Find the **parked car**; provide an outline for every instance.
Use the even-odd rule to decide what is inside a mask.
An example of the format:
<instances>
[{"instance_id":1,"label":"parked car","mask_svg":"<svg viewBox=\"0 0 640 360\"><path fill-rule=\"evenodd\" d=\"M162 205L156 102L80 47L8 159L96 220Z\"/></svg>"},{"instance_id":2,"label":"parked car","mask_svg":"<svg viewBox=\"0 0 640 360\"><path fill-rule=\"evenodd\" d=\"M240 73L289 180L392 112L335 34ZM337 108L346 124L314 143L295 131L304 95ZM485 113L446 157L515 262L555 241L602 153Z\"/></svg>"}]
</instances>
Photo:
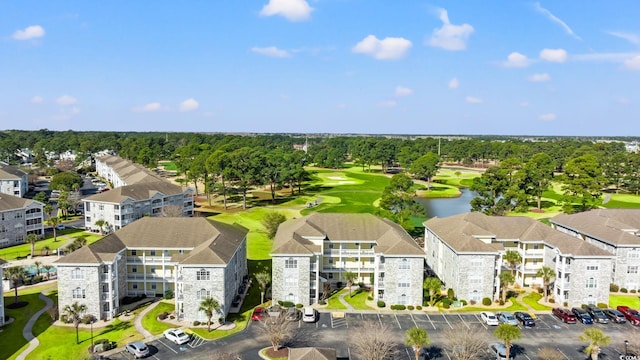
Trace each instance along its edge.
<instances>
[{"instance_id":1,"label":"parked car","mask_svg":"<svg viewBox=\"0 0 640 360\"><path fill-rule=\"evenodd\" d=\"M181 329L177 328L171 328L164 331L163 334L166 339L176 344L181 345L189 342L190 338L190 336Z\"/></svg>"},{"instance_id":2,"label":"parked car","mask_svg":"<svg viewBox=\"0 0 640 360\"><path fill-rule=\"evenodd\" d=\"M65 230L66 228L67 227L63 224L58 224L57 226L56 224L56 229L59 230Z\"/></svg>"},{"instance_id":3,"label":"parked car","mask_svg":"<svg viewBox=\"0 0 640 360\"><path fill-rule=\"evenodd\" d=\"M505 359L507 358L506 353L506 347L504 344L500 343L493 343L489 345L490 352L494 354L495 354L497 359ZM515 358L515 354L511 351L508 358L511 359Z\"/></svg>"},{"instance_id":4,"label":"parked car","mask_svg":"<svg viewBox=\"0 0 640 360\"><path fill-rule=\"evenodd\" d=\"M150 353L149 349L146 345L146 344L141 341L133 341L135 342L128 343L126 346L126 350L130 353L136 358L141 358L149 355Z\"/></svg>"},{"instance_id":5,"label":"parked car","mask_svg":"<svg viewBox=\"0 0 640 360\"><path fill-rule=\"evenodd\" d=\"M493 326L497 326L499 325L499 321L496 315L492 312L481 312L480 315L481 319L488 325Z\"/></svg>"},{"instance_id":6,"label":"parked car","mask_svg":"<svg viewBox=\"0 0 640 360\"><path fill-rule=\"evenodd\" d=\"M640 325L640 314L637 310L630 308L627 306L619 306L618 305L617 310L622 313L627 320L632 324L637 326Z\"/></svg>"},{"instance_id":7,"label":"parked car","mask_svg":"<svg viewBox=\"0 0 640 360\"><path fill-rule=\"evenodd\" d=\"M553 314L565 323L574 324L576 323L576 318L574 314L570 311L568 309L562 308L554 308L552 311Z\"/></svg>"},{"instance_id":8,"label":"parked car","mask_svg":"<svg viewBox=\"0 0 640 360\"><path fill-rule=\"evenodd\" d=\"M518 324L517 320L514 315L508 312L499 312L496 314L499 322L502 323L517 326Z\"/></svg>"},{"instance_id":9,"label":"parked car","mask_svg":"<svg viewBox=\"0 0 640 360\"><path fill-rule=\"evenodd\" d=\"M570 310L575 316L577 320L578 320L584 324L593 324L594 321L587 311L581 308L574 307Z\"/></svg>"},{"instance_id":10,"label":"parked car","mask_svg":"<svg viewBox=\"0 0 640 360\"><path fill-rule=\"evenodd\" d=\"M303 322L312 323L316 321L317 317L317 312L314 308L310 307L305 307L303 310L302 320Z\"/></svg>"},{"instance_id":11,"label":"parked car","mask_svg":"<svg viewBox=\"0 0 640 360\"><path fill-rule=\"evenodd\" d=\"M262 319L266 312L264 308L260 307L256 307L253 311L251 319L254 321L259 321Z\"/></svg>"},{"instance_id":12,"label":"parked car","mask_svg":"<svg viewBox=\"0 0 640 360\"><path fill-rule=\"evenodd\" d=\"M626 319L624 315L619 311L615 309L607 309L603 310L604 313L609 319L615 323L625 323Z\"/></svg>"},{"instance_id":13,"label":"parked car","mask_svg":"<svg viewBox=\"0 0 640 360\"><path fill-rule=\"evenodd\" d=\"M586 307L587 311L592 318L594 322L605 324L609 324L609 320L605 313L599 308L595 306L591 305L590 305Z\"/></svg>"},{"instance_id":14,"label":"parked car","mask_svg":"<svg viewBox=\"0 0 640 360\"><path fill-rule=\"evenodd\" d=\"M517 320L519 320L524 327L530 327L535 326L535 322L533 318L527 313L523 312L515 312L514 315L515 316Z\"/></svg>"},{"instance_id":15,"label":"parked car","mask_svg":"<svg viewBox=\"0 0 640 360\"><path fill-rule=\"evenodd\" d=\"M301 315L300 311L296 308L294 307L290 307L292 308L288 308L286 312L286 320L291 321L296 321L300 320Z\"/></svg>"}]
</instances>

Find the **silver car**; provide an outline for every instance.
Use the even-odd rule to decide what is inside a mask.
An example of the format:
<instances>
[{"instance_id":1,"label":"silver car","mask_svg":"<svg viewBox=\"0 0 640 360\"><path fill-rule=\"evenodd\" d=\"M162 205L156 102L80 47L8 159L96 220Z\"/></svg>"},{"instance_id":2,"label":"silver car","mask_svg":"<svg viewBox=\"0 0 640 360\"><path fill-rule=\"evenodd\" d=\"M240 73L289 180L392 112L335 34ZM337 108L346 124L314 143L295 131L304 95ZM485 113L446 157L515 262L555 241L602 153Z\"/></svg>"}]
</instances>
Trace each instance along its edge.
<instances>
[{"instance_id":1,"label":"silver car","mask_svg":"<svg viewBox=\"0 0 640 360\"><path fill-rule=\"evenodd\" d=\"M499 312L497 313L498 321L501 323L517 326L518 322L516 318L512 313L506 312Z\"/></svg>"},{"instance_id":2,"label":"silver car","mask_svg":"<svg viewBox=\"0 0 640 360\"><path fill-rule=\"evenodd\" d=\"M146 344L140 341L137 341L129 343L126 346L126 350L130 353L136 358L141 358L149 355L150 353L149 349Z\"/></svg>"}]
</instances>

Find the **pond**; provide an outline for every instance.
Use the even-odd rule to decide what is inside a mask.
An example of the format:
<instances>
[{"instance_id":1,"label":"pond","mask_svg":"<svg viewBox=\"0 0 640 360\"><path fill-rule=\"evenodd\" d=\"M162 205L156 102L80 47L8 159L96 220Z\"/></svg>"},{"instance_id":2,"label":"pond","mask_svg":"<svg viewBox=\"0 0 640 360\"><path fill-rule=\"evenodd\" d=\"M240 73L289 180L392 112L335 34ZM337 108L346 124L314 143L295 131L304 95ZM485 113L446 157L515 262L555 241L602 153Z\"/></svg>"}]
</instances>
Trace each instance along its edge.
<instances>
[{"instance_id":1,"label":"pond","mask_svg":"<svg viewBox=\"0 0 640 360\"><path fill-rule=\"evenodd\" d=\"M429 218L436 217L436 216L441 218L463 213L469 212L471 209L470 201L476 196L476 193L466 188L461 188L461 196L454 198L417 198L415 199L418 203L422 204L426 211Z\"/></svg>"}]
</instances>

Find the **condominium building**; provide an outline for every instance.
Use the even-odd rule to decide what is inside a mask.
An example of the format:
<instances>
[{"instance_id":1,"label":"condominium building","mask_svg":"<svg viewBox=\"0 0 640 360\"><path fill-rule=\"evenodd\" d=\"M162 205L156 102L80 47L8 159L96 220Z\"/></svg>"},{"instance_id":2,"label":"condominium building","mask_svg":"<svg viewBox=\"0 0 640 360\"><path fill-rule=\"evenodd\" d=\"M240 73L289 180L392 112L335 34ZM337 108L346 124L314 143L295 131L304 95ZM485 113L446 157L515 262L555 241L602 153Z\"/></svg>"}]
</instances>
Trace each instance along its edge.
<instances>
[{"instance_id":1,"label":"condominium building","mask_svg":"<svg viewBox=\"0 0 640 360\"><path fill-rule=\"evenodd\" d=\"M28 191L28 177L27 173L17 168L0 162L0 193L11 195L19 197L24 197Z\"/></svg>"},{"instance_id":2,"label":"condominium building","mask_svg":"<svg viewBox=\"0 0 640 360\"><path fill-rule=\"evenodd\" d=\"M34 200L19 197L5 194L0 194L0 248L11 246L24 243L27 235L32 233L41 237L44 235L43 212L44 204Z\"/></svg>"},{"instance_id":3,"label":"condominium building","mask_svg":"<svg viewBox=\"0 0 640 360\"><path fill-rule=\"evenodd\" d=\"M151 172L145 167L120 157L106 154L95 159L96 172L101 177L108 181L112 186L114 188L141 183L163 181L163 178Z\"/></svg>"},{"instance_id":4,"label":"condominium building","mask_svg":"<svg viewBox=\"0 0 640 360\"><path fill-rule=\"evenodd\" d=\"M640 290L640 209L598 209L569 215L564 214L555 216L550 220L552 227L559 231L570 235L605 250L614 256L613 268L608 282L618 285L622 288Z\"/></svg>"},{"instance_id":5,"label":"condominium building","mask_svg":"<svg viewBox=\"0 0 640 360\"><path fill-rule=\"evenodd\" d=\"M478 302L487 297L495 300L499 298L500 290L499 274L504 271L510 271L510 265L503 260L503 256L507 250L514 250L520 253L522 260L515 268L516 284L526 287L543 285L542 279L536 274L543 265L552 268L557 274L550 287L550 293L554 295L557 302L566 302L571 305L608 303L608 277L612 270L612 254L602 249L555 230L537 221L527 217L505 217L489 216L476 212L472 212L444 218L433 218L425 222L425 241L424 248L427 264L433 274L441 279L446 287L453 289L459 298Z\"/></svg>"},{"instance_id":6,"label":"condominium building","mask_svg":"<svg viewBox=\"0 0 640 360\"><path fill-rule=\"evenodd\" d=\"M424 254L423 250L403 228L389 220L378 218L370 214L349 214L316 213L284 222L278 229L272 249L272 297L274 301L289 301L296 304L308 304L317 303L323 291L323 284L328 283L335 286L339 282L346 284L345 272L355 273L355 283L362 282L373 287L374 300L383 300L390 304L421 305L423 292Z\"/></svg>"},{"instance_id":7,"label":"condominium building","mask_svg":"<svg viewBox=\"0 0 640 360\"><path fill-rule=\"evenodd\" d=\"M158 218L146 217L101 239L93 244L83 247L56 261L58 277L58 298L60 312L66 306L76 301L87 306L87 313L103 319L112 319L121 312L120 301L126 296L145 295L149 297L159 297L169 290L175 294L175 302L178 319L189 321L207 321L206 314L198 309L201 301L210 296L218 301L221 307L220 312L214 315L214 320L226 316L247 274L246 247L246 237L248 230L240 226L227 224L202 218Z\"/></svg>"}]
</instances>

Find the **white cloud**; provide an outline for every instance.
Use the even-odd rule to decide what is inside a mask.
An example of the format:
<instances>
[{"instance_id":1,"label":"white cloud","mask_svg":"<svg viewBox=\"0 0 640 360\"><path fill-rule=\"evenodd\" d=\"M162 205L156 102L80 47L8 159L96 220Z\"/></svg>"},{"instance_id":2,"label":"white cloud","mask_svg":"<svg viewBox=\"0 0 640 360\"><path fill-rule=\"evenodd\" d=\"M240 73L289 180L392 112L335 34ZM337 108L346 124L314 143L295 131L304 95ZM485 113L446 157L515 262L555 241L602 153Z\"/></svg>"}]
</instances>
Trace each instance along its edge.
<instances>
[{"instance_id":1,"label":"white cloud","mask_svg":"<svg viewBox=\"0 0 640 360\"><path fill-rule=\"evenodd\" d=\"M537 73L528 77L528 80L532 82L543 82L550 81L551 79L550 75L546 73Z\"/></svg>"},{"instance_id":2,"label":"white cloud","mask_svg":"<svg viewBox=\"0 0 640 360\"><path fill-rule=\"evenodd\" d=\"M480 104L484 102L483 99L475 97L469 96L468 95L465 99L466 102L472 104Z\"/></svg>"},{"instance_id":3,"label":"white cloud","mask_svg":"<svg viewBox=\"0 0 640 360\"><path fill-rule=\"evenodd\" d=\"M506 67L517 67L517 68L529 66L530 62L528 58L524 55L520 53L516 52L513 52L507 56L507 61L502 63Z\"/></svg>"},{"instance_id":4,"label":"white cloud","mask_svg":"<svg viewBox=\"0 0 640 360\"><path fill-rule=\"evenodd\" d=\"M398 103L394 100L385 100L387 101L382 101L377 104L378 107L395 107L397 104Z\"/></svg>"},{"instance_id":5,"label":"white cloud","mask_svg":"<svg viewBox=\"0 0 640 360\"><path fill-rule=\"evenodd\" d=\"M588 53L586 54L576 54L571 56L571 60L575 61L598 62L614 62L621 63L630 58L640 55L639 53Z\"/></svg>"},{"instance_id":6,"label":"white cloud","mask_svg":"<svg viewBox=\"0 0 640 360\"><path fill-rule=\"evenodd\" d=\"M309 19L311 13L314 9L308 4L306 0L269 0L268 4L264 5L260 13L263 16L268 16L279 15L284 17L290 21L303 21Z\"/></svg>"},{"instance_id":7,"label":"white cloud","mask_svg":"<svg viewBox=\"0 0 640 360\"><path fill-rule=\"evenodd\" d=\"M393 37L387 37L381 40L373 35L369 35L359 42L352 48L352 52L366 54L380 60L390 60L403 58L412 45L411 41L403 38Z\"/></svg>"},{"instance_id":8,"label":"white cloud","mask_svg":"<svg viewBox=\"0 0 640 360\"><path fill-rule=\"evenodd\" d=\"M62 106L71 105L77 103L77 99L69 95L64 95L57 98L56 101L59 105L64 105Z\"/></svg>"},{"instance_id":9,"label":"white cloud","mask_svg":"<svg viewBox=\"0 0 640 360\"><path fill-rule=\"evenodd\" d=\"M449 81L448 86L451 89L455 89L459 87L459 83L458 79L454 77Z\"/></svg>"},{"instance_id":10,"label":"white cloud","mask_svg":"<svg viewBox=\"0 0 640 360\"><path fill-rule=\"evenodd\" d=\"M446 9L438 9L439 13L439 17L443 24L441 28L434 29L431 37L426 42L426 44L434 47L438 47L452 51L457 51L466 49L467 42L470 35L474 32L474 28L469 24L455 25L451 24Z\"/></svg>"},{"instance_id":11,"label":"white cloud","mask_svg":"<svg viewBox=\"0 0 640 360\"><path fill-rule=\"evenodd\" d=\"M33 25L29 26L23 30L18 30L13 33L12 38L16 40L26 40L43 37L45 34L45 30L39 25Z\"/></svg>"},{"instance_id":12,"label":"white cloud","mask_svg":"<svg viewBox=\"0 0 640 360\"><path fill-rule=\"evenodd\" d=\"M159 111L161 108L161 104L158 102L151 102L153 103L149 103L142 106L136 107L132 110L135 112L152 112Z\"/></svg>"},{"instance_id":13,"label":"white cloud","mask_svg":"<svg viewBox=\"0 0 640 360\"><path fill-rule=\"evenodd\" d=\"M285 50L278 49L277 47L273 46L269 47L263 47L265 48L255 47L251 48L251 51L255 53L271 57L280 58L288 58L292 56Z\"/></svg>"},{"instance_id":14,"label":"white cloud","mask_svg":"<svg viewBox=\"0 0 640 360\"><path fill-rule=\"evenodd\" d=\"M552 62L562 63L566 61L568 56L566 50L562 49L543 49L540 53L540 58L547 61Z\"/></svg>"},{"instance_id":15,"label":"white cloud","mask_svg":"<svg viewBox=\"0 0 640 360\"><path fill-rule=\"evenodd\" d=\"M541 114L538 118L543 121L552 121L556 119L557 117L558 116L554 113L544 113L546 114Z\"/></svg>"},{"instance_id":16,"label":"white cloud","mask_svg":"<svg viewBox=\"0 0 640 360\"><path fill-rule=\"evenodd\" d=\"M640 55L637 55L630 59L628 59L624 61L624 66L626 69L633 70L640 70Z\"/></svg>"},{"instance_id":17,"label":"white cloud","mask_svg":"<svg viewBox=\"0 0 640 360\"><path fill-rule=\"evenodd\" d=\"M616 100L616 102L623 105L627 105L631 103L631 101L627 98L623 98L625 97L621 98L620 98Z\"/></svg>"},{"instance_id":18,"label":"white cloud","mask_svg":"<svg viewBox=\"0 0 640 360\"><path fill-rule=\"evenodd\" d=\"M606 31L604 32L608 34L625 40L635 45L640 46L640 37L635 34L631 33L619 32L610 31Z\"/></svg>"},{"instance_id":19,"label":"white cloud","mask_svg":"<svg viewBox=\"0 0 640 360\"><path fill-rule=\"evenodd\" d=\"M199 104L195 99L191 98L189 98L180 103L179 107L182 112L192 111L198 109L199 105Z\"/></svg>"},{"instance_id":20,"label":"white cloud","mask_svg":"<svg viewBox=\"0 0 640 360\"><path fill-rule=\"evenodd\" d=\"M572 36L573 37L578 40L582 40L565 22L556 16L548 10L540 6L540 4L536 2L534 5L535 10L542 14L546 15L550 20L556 23L562 27L568 35Z\"/></svg>"},{"instance_id":21,"label":"white cloud","mask_svg":"<svg viewBox=\"0 0 640 360\"><path fill-rule=\"evenodd\" d=\"M397 86L395 90L395 96L397 97L408 96L413 94L413 90L409 88L401 86Z\"/></svg>"},{"instance_id":22,"label":"white cloud","mask_svg":"<svg viewBox=\"0 0 640 360\"><path fill-rule=\"evenodd\" d=\"M45 101L44 100L41 96L33 96L30 100L31 103L36 104L41 104Z\"/></svg>"}]
</instances>

